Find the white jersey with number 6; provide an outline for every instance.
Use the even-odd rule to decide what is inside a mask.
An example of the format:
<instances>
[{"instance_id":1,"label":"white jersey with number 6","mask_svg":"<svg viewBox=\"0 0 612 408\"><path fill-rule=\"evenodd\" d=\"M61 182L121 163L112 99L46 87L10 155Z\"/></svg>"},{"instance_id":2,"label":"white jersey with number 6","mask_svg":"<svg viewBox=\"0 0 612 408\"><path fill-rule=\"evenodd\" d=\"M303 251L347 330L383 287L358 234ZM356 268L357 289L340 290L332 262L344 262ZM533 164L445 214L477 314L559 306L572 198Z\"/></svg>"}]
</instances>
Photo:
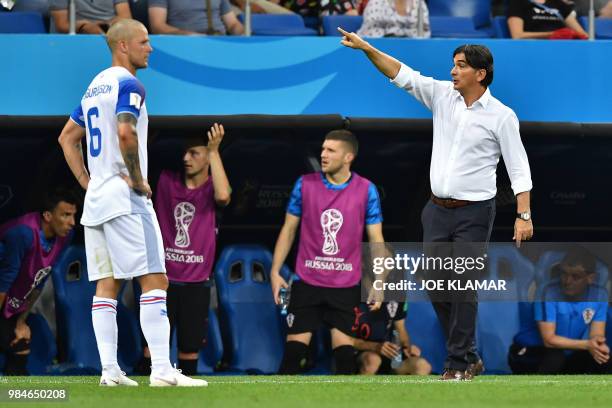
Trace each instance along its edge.
<instances>
[{"instance_id":1,"label":"white jersey with number 6","mask_svg":"<svg viewBox=\"0 0 612 408\"><path fill-rule=\"evenodd\" d=\"M91 178L86 194L81 224L87 226L97 226L118 216L129 214L154 214L151 200L134 192L120 176L128 173L119 145L117 119L119 113L128 113L137 117L137 127L140 169L143 177L147 179L147 135L148 119L145 103L145 91L141 82L126 69L122 67L111 67L99 73L92 81L82 98L80 104L71 115L71 119L79 125L86 128L86 135L88 158L88 166Z\"/></svg>"}]
</instances>

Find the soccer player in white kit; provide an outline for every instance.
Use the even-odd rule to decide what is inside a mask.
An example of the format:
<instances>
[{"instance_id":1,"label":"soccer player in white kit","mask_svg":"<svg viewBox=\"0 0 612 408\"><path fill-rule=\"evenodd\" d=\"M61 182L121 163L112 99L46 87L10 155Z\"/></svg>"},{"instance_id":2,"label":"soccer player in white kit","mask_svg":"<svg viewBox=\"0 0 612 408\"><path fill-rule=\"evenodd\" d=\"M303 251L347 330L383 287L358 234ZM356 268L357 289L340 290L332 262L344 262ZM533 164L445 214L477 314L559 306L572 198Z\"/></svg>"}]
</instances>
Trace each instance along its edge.
<instances>
[{"instance_id":1,"label":"soccer player in white kit","mask_svg":"<svg viewBox=\"0 0 612 408\"><path fill-rule=\"evenodd\" d=\"M136 70L147 67L149 55L152 51L146 28L139 21L124 19L114 24L107 33L107 42L112 54L112 66L99 73L92 81L61 133L59 140L69 167L86 193L81 222L84 228L89 281L98 281L92 304L92 320L102 366L100 385L111 386L121 385L134 386L139 384L125 376L117 362L117 325L116 321L117 297L123 279L138 278L142 289L140 300L140 323L151 352L152 367L150 386L207 386L207 381L187 377L171 366L169 359L169 343L170 329L166 309L166 292L168 281L165 272L163 242L151 200L151 189L147 181L147 116L144 87L135 76ZM80 140L86 135L89 175L84 164Z\"/></svg>"}]
</instances>

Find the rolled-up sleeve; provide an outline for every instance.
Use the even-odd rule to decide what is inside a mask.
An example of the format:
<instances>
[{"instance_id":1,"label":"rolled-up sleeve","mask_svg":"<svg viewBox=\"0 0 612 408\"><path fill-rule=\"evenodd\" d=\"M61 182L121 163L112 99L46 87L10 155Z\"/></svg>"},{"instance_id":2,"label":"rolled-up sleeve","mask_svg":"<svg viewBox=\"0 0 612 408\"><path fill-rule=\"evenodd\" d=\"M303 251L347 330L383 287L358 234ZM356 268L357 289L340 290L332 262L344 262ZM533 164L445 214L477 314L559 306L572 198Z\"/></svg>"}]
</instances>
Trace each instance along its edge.
<instances>
[{"instance_id":1,"label":"rolled-up sleeve","mask_svg":"<svg viewBox=\"0 0 612 408\"><path fill-rule=\"evenodd\" d=\"M498 133L500 148L511 183L511 187L515 195L523 192L530 191L533 187L532 182L530 168L526 152L520 136L518 119L512 111L502 122Z\"/></svg>"}]
</instances>

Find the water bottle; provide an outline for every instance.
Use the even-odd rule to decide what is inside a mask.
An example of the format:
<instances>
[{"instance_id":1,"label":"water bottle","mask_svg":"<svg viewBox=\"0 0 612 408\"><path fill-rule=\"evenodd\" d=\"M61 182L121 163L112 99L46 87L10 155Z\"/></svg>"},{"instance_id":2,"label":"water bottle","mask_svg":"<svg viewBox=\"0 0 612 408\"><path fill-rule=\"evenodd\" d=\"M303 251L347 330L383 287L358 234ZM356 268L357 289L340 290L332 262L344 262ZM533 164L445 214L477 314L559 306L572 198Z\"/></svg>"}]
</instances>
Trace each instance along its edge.
<instances>
[{"instance_id":1,"label":"water bottle","mask_svg":"<svg viewBox=\"0 0 612 408\"><path fill-rule=\"evenodd\" d=\"M290 292L288 288L286 288L282 287L279 292L280 303L279 306L280 308L280 312L282 316L286 316L288 312L289 301L290 297Z\"/></svg>"},{"instance_id":2,"label":"water bottle","mask_svg":"<svg viewBox=\"0 0 612 408\"><path fill-rule=\"evenodd\" d=\"M391 368L396 369L400 367L402 363L402 352L400 339L397 330L393 330L393 337L392 342L400 348L400 350L397 354L391 361L390 366L391 364Z\"/></svg>"}]
</instances>

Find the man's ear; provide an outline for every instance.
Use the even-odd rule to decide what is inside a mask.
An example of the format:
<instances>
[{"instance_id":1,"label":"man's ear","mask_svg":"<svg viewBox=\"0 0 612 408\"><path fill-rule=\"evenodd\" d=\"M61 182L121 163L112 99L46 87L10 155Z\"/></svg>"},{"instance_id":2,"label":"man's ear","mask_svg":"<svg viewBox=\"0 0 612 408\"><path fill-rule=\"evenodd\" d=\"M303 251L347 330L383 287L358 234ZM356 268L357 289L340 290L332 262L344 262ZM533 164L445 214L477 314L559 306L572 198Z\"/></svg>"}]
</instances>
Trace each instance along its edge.
<instances>
[{"instance_id":1,"label":"man's ear","mask_svg":"<svg viewBox=\"0 0 612 408\"><path fill-rule=\"evenodd\" d=\"M487 72L485 69L478 69L477 75L478 81L479 82L481 82L486 78Z\"/></svg>"},{"instance_id":2,"label":"man's ear","mask_svg":"<svg viewBox=\"0 0 612 408\"><path fill-rule=\"evenodd\" d=\"M50 211L44 211L42 214L43 219L48 223L51 221L52 215Z\"/></svg>"},{"instance_id":3,"label":"man's ear","mask_svg":"<svg viewBox=\"0 0 612 408\"><path fill-rule=\"evenodd\" d=\"M351 152L347 152L345 155L345 161L349 163L351 163L353 162L355 158L355 154Z\"/></svg>"}]
</instances>

